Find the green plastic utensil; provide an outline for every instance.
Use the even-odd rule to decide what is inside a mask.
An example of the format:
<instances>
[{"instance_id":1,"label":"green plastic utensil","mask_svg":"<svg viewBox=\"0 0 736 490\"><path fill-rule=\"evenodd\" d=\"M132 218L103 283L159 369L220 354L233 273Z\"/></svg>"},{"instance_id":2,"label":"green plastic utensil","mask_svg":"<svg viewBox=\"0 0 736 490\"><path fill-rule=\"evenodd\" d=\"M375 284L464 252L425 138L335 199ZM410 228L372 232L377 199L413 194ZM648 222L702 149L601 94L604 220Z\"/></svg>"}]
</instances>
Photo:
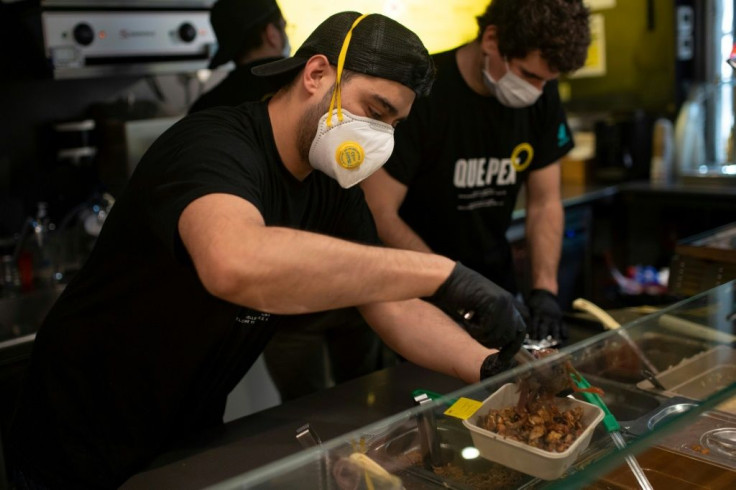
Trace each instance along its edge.
<instances>
[{"instance_id":1,"label":"green plastic utensil","mask_svg":"<svg viewBox=\"0 0 736 490\"><path fill-rule=\"evenodd\" d=\"M412 391L412 397L415 397L419 395L424 394L432 400L436 400L447 396L445 395L428 390L422 389L416 389ZM446 404L453 405L458 399L447 399Z\"/></svg>"},{"instance_id":2,"label":"green plastic utensil","mask_svg":"<svg viewBox=\"0 0 736 490\"><path fill-rule=\"evenodd\" d=\"M601 408L604 412L603 424L613 440L616 447L622 450L626 448L626 443L620 431L620 425L603 400L598 394L588 391L581 391L581 393L588 402ZM652 486L638 462L632 455L627 455L625 459L641 488L645 490L653 490ZM573 370L569 375L579 389L587 389L592 387L588 381L577 371Z\"/></svg>"},{"instance_id":3,"label":"green plastic utensil","mask_svg":"<svg viewBox=\"0 0 736 490\"><path fill-rule=\"evenodd\" d=\"M597 406L603 410L605 415L602 421L608 432L619 431L621 429L620 425L605 403L599 395L591 392L584 391L580 393L588 402ZM578 388L583 389L587 389L592 387L588 381L576 371L570 373L571 378Z\"/></svg>"}]
</instances>

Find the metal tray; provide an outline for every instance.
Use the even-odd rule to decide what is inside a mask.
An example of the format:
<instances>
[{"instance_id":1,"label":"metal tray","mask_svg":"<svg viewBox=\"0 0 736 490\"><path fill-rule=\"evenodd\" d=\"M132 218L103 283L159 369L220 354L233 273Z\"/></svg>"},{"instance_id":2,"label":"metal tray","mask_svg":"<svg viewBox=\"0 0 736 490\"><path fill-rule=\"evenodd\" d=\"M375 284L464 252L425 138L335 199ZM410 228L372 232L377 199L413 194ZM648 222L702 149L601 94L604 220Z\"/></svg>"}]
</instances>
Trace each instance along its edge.
<instances>
[{"instance_id":1,"label":"metal tray","mask_svg":"<svg viewBox=\"0 0 736 490\"><path fill-rule=\"evenodd\" d=\"M416 423L412 420L386 434L378 436L370 442L367 454L387 470L401 478L407 490L414 489L440 488L456 490L472 490L478 488L527 488L536 486L536 479L480 457L472 457L465 452L472 447L472 439L468 430L456 419L445 418L439 421L436 434L439 440L442 462L441 466L434 466L429 463L420 442L421 436Z\"/></svg>"},{"instance_id":2,"label":"metal tray","mask_svg":"<svg viewBox=\"0 0 736 490\"><path fill-rule=\"evenodd\" d=\"M659 445L692 457L704 460L736 470L736 415L719 411L707 411L698 416L689 426L660 440Z\"/></svg>"},{"instance_id":3,"label":"metal tray","mask_svg":"<svg viewBox=\"0 0 736 490\"><path fill-rule=\"evenodd\" d=\"M657 441L657 445L685 455L736 470L736 415L718 410L705 411L694 419L690 425ZM693 399L674 395L658 408L632 421L620 423L626 435L636 437L659 428L674 417L684 413L697 406L699 401Z\"/></svg>"},{"instance_id":4,"label":"metal tray","mask_svg":"<svg viewBox=\"0 0 736 490\"><path fill-rule=\"evenodd\" d=\"M641 369L645 366L634 350L621 337L615 337L597 346L591 351L586 353L576 364L576 368L586 375L591 374L604 378L621 382L634 384L645 379ZM692 357L712 347L712 343L653 332L646 332L634 340L637 345L652 364L660 371L666 370L679 363L683 359Z\"/></svg>"},{"instance_id":5,"label":"metal tray","mask_svg":"<svg viewBox=\"0 0 736 490\"><path fill-rule=\"evenodd\" d=\"M736 350L729 346L721 345L694 356L669 369L658 374L655 378L667 389L663 392L657 390L649 380L643 380L636 384L638 388L648 391L657 391L665 395L672 396L679 395L697 400L701 400L725 388L736 381Z\"/></svg>"}]
</instances>

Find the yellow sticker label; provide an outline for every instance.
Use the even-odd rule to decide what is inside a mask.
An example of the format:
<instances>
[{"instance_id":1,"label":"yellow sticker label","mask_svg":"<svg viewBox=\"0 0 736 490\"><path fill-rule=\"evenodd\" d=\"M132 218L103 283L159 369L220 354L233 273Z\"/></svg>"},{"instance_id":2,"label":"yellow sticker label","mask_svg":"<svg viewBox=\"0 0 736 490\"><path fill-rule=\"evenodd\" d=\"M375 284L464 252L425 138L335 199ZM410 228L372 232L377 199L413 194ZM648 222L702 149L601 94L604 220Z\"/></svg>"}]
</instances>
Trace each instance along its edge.
<instances>
[{"instance_id":1,"label":"yellow sticker label","mask_svg":"<svg viewBox=\"0 0 736 490\"><path fill-rule=\"evenodd\" d=\"M511 162L513 166L517 172L521 172L525 170L531 163L533 159L534 154L534 150L532 146L528 143L521 143L514 148L511 155ZM526 153L526 160L522 163L519 162L519 157L522 153Z\"/></svg>"},{"instance_id":2,"label":"yellow sticker label","mask_svg":"<svg viewBox=\"0 0 736 490\"><path fill-rule=\"evenodd\" d=\"M352 141L345 141L337 148L336 155L336 162L342 167L350 170L359 168L358 167L363 163L365 156L363 149L359 143Z\"/></svg>"},{"instance_id":3,"label":"yellow sticker label","mask_svg":"<svg viewBox=\"0 0 736 490\"><path fill-rule=\"evenodd\" d=\"M460 397L457 401L444 412L445 415L451 416L463 420L467 419L471 416L482 406L482 402L464 397Z\"/></svg>"}]
</instances>

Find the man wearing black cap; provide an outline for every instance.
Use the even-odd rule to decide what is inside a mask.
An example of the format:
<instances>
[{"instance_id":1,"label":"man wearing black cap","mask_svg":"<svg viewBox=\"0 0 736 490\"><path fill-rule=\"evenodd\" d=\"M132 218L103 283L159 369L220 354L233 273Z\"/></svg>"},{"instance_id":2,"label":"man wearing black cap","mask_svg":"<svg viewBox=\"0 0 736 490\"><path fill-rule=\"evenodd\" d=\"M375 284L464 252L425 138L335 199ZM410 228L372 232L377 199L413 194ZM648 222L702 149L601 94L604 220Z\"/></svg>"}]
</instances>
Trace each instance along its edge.
<instances>
[{"instance_id":1,"label":"man wearing black cap","mask_svg":"<svg viewBox=\"0 0 736 490\"><path fill-rule=\"evenodd\" d=\"M200 97L189 110L190 113L211 107L223 105L235 105L247 101L259 100L265 96L274 92L276 88L271 80L253 75L250 70L255 66L281 58L290 56L290 46L285 30L286 23L281 11L275 0L218 0L213 6L210 12L210 21L218 42L218 48L209 65L210 70L232 61L235 65L234 69L216 86Z\"/></svg>"},{"instance_id":2,"label":"man wearing black cap","mask_svg":"<svg viewBox=\"0 0 736 490\"><path fill-rule=\"evenodd\" d=\"M78 488L117 487L183 436L221 423L226 396L262 351L274 331L307 315L354 305L389 346L417 364L472 382L501 370L520 347L526 328L509 294L471 270L442 256L378 247L375 228L357 183L383 165L393 148L393 127L407 116L416 97L428 94L435 70L429 56L417 35L385 16L345 12L331 16L314 31L293 57L256 67L258 75L291 75L292 81L269 100L213 109L188 115L163 134L146 153L110 213L87 263L68 285L39 330L10 438L19 487Z\"/></svg>"},{"instance_id":3,"label":"man wearing black cap","mask_svg":"<svg viewBox=\"0 0 736 490\"><path fill-rule=\"evenodd\" d=\"M328 314L312 315L311 319L278 331L264 352L264 358L269 374L284 402L374 371L381 365L382 349L380 340L354 308L333 310ZM220 0L212 7L210 19L220 45L210 64L211 69L233 60L236 66L223 81L196 101L190 109L190 113L216 106L234 106L247 101L256 101L273 94L277 89L282 77L263 77L254 75L251 71L253 67L289 56L289 44L284 29L285 22L275 0Z\"/></svg>"}]
</instances>

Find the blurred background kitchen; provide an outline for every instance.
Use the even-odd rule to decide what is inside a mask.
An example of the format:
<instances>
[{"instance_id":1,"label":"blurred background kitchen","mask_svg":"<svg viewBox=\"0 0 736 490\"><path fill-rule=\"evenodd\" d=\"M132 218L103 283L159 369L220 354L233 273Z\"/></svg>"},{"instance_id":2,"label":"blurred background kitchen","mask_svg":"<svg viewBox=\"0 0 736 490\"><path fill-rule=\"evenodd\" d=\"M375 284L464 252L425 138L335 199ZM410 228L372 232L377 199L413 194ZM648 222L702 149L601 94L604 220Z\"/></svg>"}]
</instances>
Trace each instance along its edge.
<instances>
[{"instance_id":1,"label":"blurred background kitchen","mask_svg":"<svg viewBox=\"0 0 736 490\"><path fill-rule=\"evenodd\" d=\"M593 40L585 68L560 82L560 92L575 134L576 147L561 164L566 221L560 274L560 299L571 318L573 298L584 297L608 310L665 305L736 278L736 174L734 69L728 62L734 51L734 0L586 0L592 11ZM197 97L223 79L233 63L211 71L206 68L217 44L208 19L212 0L0 0L0 323L0 433L7 422L12 399L31 347L35 330L56 296L85 260L106 217L142 153L159 134L184 115ZM338 2L279 0L293 52L319 22L336 11L384 12L418 33L432 53L456 46L476 36L474 16L482 12L488 0L345 0ZM233 393L226 417L231 419L280 402L261 364L257 366ZM520 202L510 234L521 285L525 284L524 212Z\"/></svg>"}]
</instances>

